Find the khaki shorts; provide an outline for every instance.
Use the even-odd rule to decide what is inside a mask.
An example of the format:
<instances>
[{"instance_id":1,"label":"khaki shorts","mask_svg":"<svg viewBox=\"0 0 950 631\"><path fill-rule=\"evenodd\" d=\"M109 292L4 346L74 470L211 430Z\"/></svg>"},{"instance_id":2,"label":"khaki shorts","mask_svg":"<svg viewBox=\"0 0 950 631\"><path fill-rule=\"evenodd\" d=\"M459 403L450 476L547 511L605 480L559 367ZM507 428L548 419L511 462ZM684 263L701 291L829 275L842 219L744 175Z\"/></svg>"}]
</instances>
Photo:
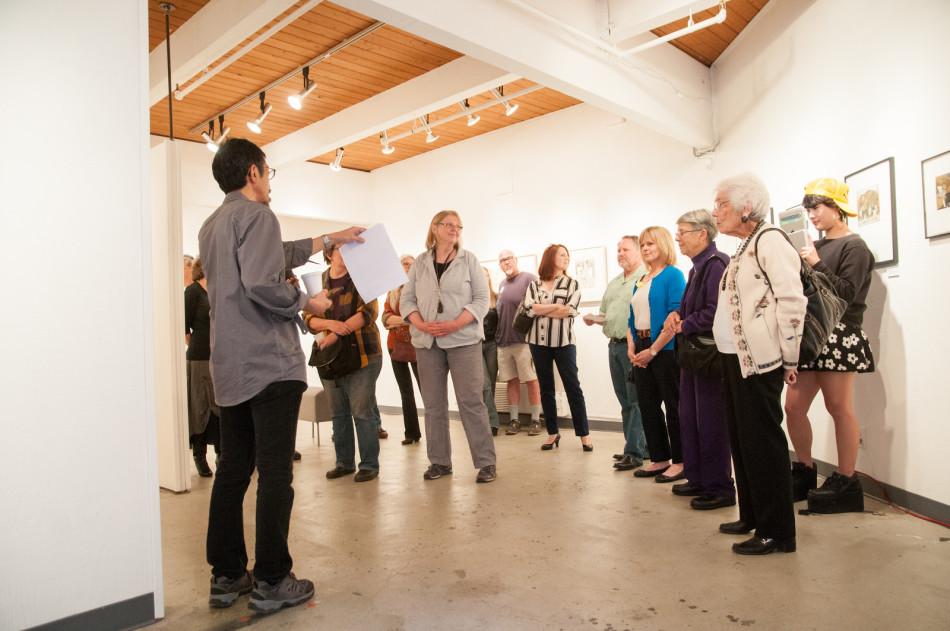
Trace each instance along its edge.
<instances>
[{"instance_id":1,"label":"khaki shorts","mask_svg":"<svg viewBox=\"0 0 950 631\"><path fill-rule=\"evenodd\" d=\"M498 361L498 381L507 382L517 377L521 383L538 380L534 367L529 347L527 343L504 346L497 349Z\"/></svg>"}]
</instances>

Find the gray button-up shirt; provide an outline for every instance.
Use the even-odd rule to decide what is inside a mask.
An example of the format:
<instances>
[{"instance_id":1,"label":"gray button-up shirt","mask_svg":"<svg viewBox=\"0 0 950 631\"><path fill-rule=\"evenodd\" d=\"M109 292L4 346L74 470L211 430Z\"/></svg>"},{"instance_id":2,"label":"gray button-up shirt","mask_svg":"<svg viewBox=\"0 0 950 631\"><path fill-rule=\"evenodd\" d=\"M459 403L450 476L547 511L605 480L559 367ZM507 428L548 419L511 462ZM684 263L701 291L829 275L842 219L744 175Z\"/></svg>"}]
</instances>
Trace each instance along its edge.
<instances>
[{"instance_id":1,"label":"gray button-up shirt","mask_svg":"<svg viewBox=\"0 0 950 631\"><path fill-rule=\"evenodd\" d=\"M208 293L211 310L211 370L217 403L222 406L234 406L250 399L271 383L291 380L307 382L305 360L295 323L299 312L308 301L307 295L284 281L284 269L303 265L312 253L312 238L282 243L278 220L267 205L249 200L237 190L226 195L223 203L203 224L199 233L200 256L208 282Z\"/></svg>"},{"instance_id":2,"label":"gray button-up shirt","mask_svg":"<svg viewBox=\"0 0 950 631\"><path fill-rule=\"evenodd\" d=\"M487 281L476 257L466 250L460 249L443 274L440 282L435 272L432 251L427 251L419 255L408 273L408 282L403 287L400 298L400 312L407 317L417 310L425 322L454 320L465 310L471 312L475 320L453 333L437 339L411 326L411 341L415 348L431 348L434 342L442 349L454 348L478 343L484 338L483 319L487 312L489 299ZM441 295L442 313L437 313Z\"/></svg>"}]
</instances>

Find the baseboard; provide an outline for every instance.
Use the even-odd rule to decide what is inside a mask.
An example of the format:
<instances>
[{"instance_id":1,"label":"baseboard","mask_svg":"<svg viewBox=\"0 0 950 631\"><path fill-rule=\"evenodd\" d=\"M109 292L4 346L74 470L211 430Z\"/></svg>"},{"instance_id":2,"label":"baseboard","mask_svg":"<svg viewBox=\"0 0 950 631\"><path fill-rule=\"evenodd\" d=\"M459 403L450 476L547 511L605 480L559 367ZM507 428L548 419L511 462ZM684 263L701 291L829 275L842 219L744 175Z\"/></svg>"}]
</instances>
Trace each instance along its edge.
<instances>
[{"instance_id":1,"label":"baseboard","mask_svg":"<svg viewBox=\"0 0 950 631\"><path fill-rule=\"evenodd\" d=\"M890 502L921 515L945 523L950 523L950 505L925 497L878 480L871 479L858 470L858 474L862 477L862 486L865 494L876 499L886 502ZM820 474L825 477L830 476L836 469L835 465L814 459L816 465ZM790 457L794 458L794 453L790 451Z\"/></svg>"},{"instance_id":2,"label":"baseboard","mask_svg":"<svg viewBox=\"0 0 950 631\"><path fill-rule=\"evenodd\" d=\"M137 597L122 601L30 628L28 631L85 631L89 629L108 629L121 630L134 629L156 622L154 607L154 596L151 592Z\"/></svg>"}]
</instances>

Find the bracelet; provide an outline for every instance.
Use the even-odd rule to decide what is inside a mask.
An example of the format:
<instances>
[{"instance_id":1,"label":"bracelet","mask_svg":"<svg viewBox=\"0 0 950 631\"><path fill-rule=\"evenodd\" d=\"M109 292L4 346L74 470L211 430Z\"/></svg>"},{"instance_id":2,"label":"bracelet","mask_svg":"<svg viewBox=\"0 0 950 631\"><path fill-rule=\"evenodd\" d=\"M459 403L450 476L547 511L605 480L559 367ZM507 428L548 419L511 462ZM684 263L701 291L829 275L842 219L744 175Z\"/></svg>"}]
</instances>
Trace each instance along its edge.
<instances>
[{"instance_id":1,"label":"bracelet","mask_svg":"<svg viewBox=\"0 0 950 631\"><path fill-rule=\"evenodd\" d=\"M325 252L329 250L332 244L331 240L329 236L330 235L323 235L322 238L323 248Z\"/></svg>"},{"instance_id":2,"label":"bracelet","mask_svg":"<svg viewBox=\"0 0 950 631\"><path fill-rule=\"evenodd\" d=\"M653 348L652 346L648 349L651 355L651 357L655 357L657 356L657 352L653 350Z\"/></svg>"}]
</instances>

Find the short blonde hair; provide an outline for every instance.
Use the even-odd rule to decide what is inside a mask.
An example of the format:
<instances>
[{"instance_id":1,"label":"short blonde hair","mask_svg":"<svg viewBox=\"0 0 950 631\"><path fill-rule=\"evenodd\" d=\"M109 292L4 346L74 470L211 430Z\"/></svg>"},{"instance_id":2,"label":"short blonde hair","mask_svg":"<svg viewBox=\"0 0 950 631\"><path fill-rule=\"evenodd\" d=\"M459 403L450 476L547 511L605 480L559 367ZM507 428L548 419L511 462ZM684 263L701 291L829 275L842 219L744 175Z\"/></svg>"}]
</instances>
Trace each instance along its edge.
<instances>
[{"instance_id":1,"label":"short blonde hair","mask_svg":"<svg viewBox=\"0 0 950 631\"><path fill-rule=\"evenodd\" d=\"M435 214L430 224L425 243L426 250L434 248L436 243L435 234L435 229L437 225L443 221L446 216L455 216L461 224L461 219L457 211L453 210L442 210ZM461 235L460 233L458 244L457 242L454 249L458 250L461 242Z\"/></svg>"},{"instance_id":2,"label":"short blonde hair","mask_svg":"<svg viewBox=\"0 0 950 631\"><path fill-rule=\"evenodd\" d=\"M666 228L659 226L652 226L643 230L639 237L641 248L644 241L651 240L655 242L661 254L661 262L665 265L675 265L676 261L676 256L673 241L671 234Z\"/></svg>"}]
</instances>

